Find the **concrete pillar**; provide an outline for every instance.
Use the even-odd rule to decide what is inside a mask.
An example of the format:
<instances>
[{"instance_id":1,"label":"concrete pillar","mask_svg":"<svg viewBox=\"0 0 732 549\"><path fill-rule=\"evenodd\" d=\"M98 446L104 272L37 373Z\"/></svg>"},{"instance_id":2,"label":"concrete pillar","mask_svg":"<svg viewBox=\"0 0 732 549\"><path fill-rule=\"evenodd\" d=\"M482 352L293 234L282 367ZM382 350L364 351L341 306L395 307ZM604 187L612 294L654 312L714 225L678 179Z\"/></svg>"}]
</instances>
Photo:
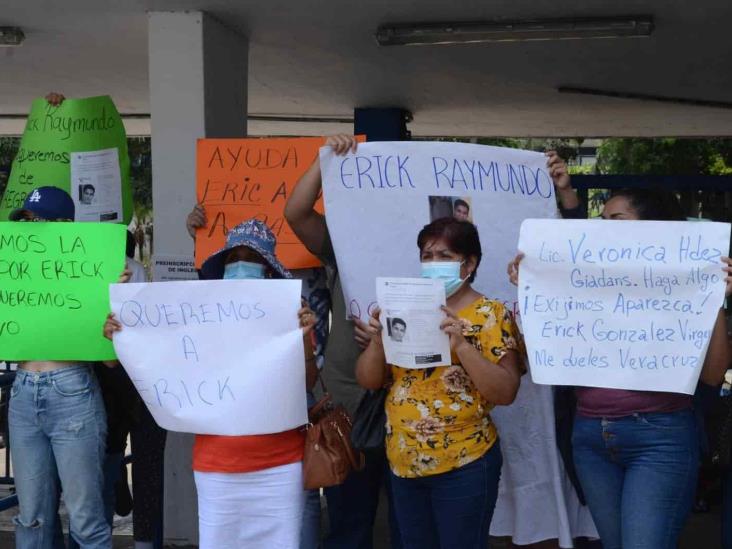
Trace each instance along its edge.
<instances>
[{"instance_id":1,"label":"concrete pillar","mask_svg":"<svg viewBox=\"0 0 732 549\"><path fill-rule=\"evenodd\" d=\"M153 12L149 14L149 69L155 256L193 257L193 244L185 229L185 218L195 203L195 161L196 139L204 137L242 137L246 135L248 43L246 38L204 13L193 12ZM165 522L164 535L167 542L175 544L196 544L198 539L196 495L191 470L192 435L170 433L167 440L165 464Z\"/></svg>"}]
</instances>

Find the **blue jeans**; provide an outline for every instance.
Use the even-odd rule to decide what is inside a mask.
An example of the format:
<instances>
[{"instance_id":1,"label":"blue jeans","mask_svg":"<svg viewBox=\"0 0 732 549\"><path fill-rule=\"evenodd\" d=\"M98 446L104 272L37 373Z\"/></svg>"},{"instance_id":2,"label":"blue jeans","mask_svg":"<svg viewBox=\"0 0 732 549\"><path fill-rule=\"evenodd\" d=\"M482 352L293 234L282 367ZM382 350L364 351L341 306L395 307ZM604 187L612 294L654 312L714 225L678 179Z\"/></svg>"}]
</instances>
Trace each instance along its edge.
<instances>
[{"instance_id":1,"label":"blue jeans","mask_svg":"<svg viewBox=\"0 0 732 549\"><path fill-rule=\"evenodd\" d=\"M301 536L299 549L318 549L320 546L320 530L321 514L320 489L305 490L305 500L303 512Z\"/></svg>"},{"instance_id":2,"label":"blue jeans","mask_svg":"<svg viewBox=\"0 0 732 549\"><path fill-rule=\"evenodd\" d=\"M373 549L373 529L382 486L387 485L387 492L390 498L390 507L389 518L391 549L401 549L402 545L395 517L393 512L385 452L383 448L365 452L365 466L363 470L351 472L345 482L340 485L325 488L329 522L329 532L323 543L324 549Z\"/></svg>"},{"instance_id":3,"label":"blue jeans","mask_svg":"<svg viewBox=\"0 0 732 549\"><path fill-rule=\"evenodd\" d=\"M106 420L103 402L95 376L88 365L77 365L43 373L36 373L19 370L11 390L9 409L10 448L16 489L19 500L19 513L15 520L17 549L49 549L53 547L57 526L58 494L63 489L64 500L69 513L71 534L83 549L108 549L111 545L111 530L104 516L103 487L103 467L105 456Z\"/></svg>"},{"instance_id":4,"label":"blue jeans","mask_svg":"<svg viewBox=\"0 0 732 549\"><path fill-rule=\"evenodd\" d=\"M573 451L577 472L592 516L605 549L676 549L678 538L693 504L699 465L699 445L695 419L691 409L672 413L641 413L615 419L576 417L573 433Z\"/></svg>"},{"instance_id":5,"label":"blue jeans","mask_svg":"<svg viewBox=\"0 0 732 549\"><path fill-rule=\"evenodd\" d=\"M124 457L124 453L107 453L105 457L104 468L104 486L103 490L104 512L105 519L110 527L113 528L113 522L115 511L115 485L120 476L122 461ZM68 539L68 549L80 549L79 545L74 538L70 531ZM63 549L63 545L57 546L56 549ZM56 517L59 522L61 517Z\"/></svg>"},{"instance_id":6,"label":"blue jeans","mask_svg":"<svg viewBox=\"0 0 732 549\"><path fill-rule=\"evenodd\" d=\"M306 490L302 522L301 536L299 549L318 549L320 545L321 531L320 533L321 519L320 489L314 489L312 490ZM310 391L307 392L307 403L308 409L315 405L317 401L313 393Z\"/></svg>"},{"instance_id":7,"label":"blue jeans","mask_svg":"<svg viewBox=\"0 0 732 549\"><path fill-rule=\"evenodd\" d=\"M732 471L728 470L722 472L721 476L722 492L721 527L721 537L722 549L732 549Z\"/></svg>"},{"instance_id":8,"label":"blue jeans","mask_svg":"<svg viewBox=\"0 0 732 549\"><path fill-rule=\"evenodd\" d=\"M398 525L404 549L484 549L488 545L489 529L497 498L502 459L499 445L498 442L480 458L457 469L436 475L416 478L402 478L391 473L392 491Z\"/></svg>"}]
</instances>

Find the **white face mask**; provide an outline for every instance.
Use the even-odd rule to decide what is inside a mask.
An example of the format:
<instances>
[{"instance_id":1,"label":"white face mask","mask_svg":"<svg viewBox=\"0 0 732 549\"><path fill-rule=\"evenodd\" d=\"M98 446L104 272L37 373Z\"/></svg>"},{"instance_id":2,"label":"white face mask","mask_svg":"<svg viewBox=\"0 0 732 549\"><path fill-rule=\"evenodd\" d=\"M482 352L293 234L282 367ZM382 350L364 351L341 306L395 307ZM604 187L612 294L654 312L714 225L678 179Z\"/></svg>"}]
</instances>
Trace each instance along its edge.
<instances>
[{"instance_id":1,"label":"white face mask","mask_svg":"<svg viewBox=\"0 0 732 549\"><path fill-rule=\"evenodd\" d=\"M460 270L464 260L459 262L455 261L445 261L421 262L422 278L438 279L443 280L445 287L447 297L454 295L470 276L463 279L460 276Z\"/></svg>"}]
</instances>

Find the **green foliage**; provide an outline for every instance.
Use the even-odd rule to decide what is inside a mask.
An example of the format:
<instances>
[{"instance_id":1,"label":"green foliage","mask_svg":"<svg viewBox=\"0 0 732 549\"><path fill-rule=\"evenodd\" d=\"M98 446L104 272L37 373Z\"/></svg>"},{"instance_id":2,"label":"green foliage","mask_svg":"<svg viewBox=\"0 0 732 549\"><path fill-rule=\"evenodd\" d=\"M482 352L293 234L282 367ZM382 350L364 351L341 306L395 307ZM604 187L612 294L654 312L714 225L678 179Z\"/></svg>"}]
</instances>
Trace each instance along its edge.
<instances>
[{"instance_id":1,"label":"green foliage","mask_svg":"<svg viewBox=\"0 0 732 549\"><path fill-rule=\"evenodd\" d=\"M128 138L128 148L130 159L130 181L133 192L133 201L135 217L142 223L150 221L152 217L152 174L150 150L150 138Z\"/></svg>"},{"instance_id":2,"label":"green foliage","mask_svg":"<svg viewBox=\"0 0 732 549\"><path fill-rule=\"evenodd\" d=\"M663 138L651 139L637 138L605 139L598 150L597 165L599 172L604 174L705 175L720 175L732 173L732 140L714 139L697 139Z\"/></svg>"},{"instance_id":3,"label":"green foliage","mask_svg":"<svg viewBox=\"0 0 732 549\"><path fill-rule=\"evenodd\" d=\"M0 137L0 196L3 196L9 175L10 166L18 150L20 139L16 137Z\"/></svg>"},{"instance_id":4,"label":"green foliage","mask_svg":"<svg viewBox=\"0 0 732 549\"><path fill-rule=\"evenodd\" d=\"M591 165L568 165L568 171L570 175L591 175L595 173L595 167Z\"/></svg>"}]
</instances>

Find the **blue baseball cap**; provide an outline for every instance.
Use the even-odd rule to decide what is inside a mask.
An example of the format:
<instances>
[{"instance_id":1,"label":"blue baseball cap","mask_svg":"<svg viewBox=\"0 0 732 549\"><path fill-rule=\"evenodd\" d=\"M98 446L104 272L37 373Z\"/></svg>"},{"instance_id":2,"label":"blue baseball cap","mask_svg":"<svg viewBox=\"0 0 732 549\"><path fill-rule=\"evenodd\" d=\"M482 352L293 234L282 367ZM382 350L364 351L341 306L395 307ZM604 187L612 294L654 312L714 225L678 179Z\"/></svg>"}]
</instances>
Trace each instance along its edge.
<instances>
[{"instance_id":1,"label":"blue baseball cap","mask_svg":"<svg viewBox=\"0 0 732 549\"><path fill-rule=\"evenodd\" d=\"M75 214L75 206L73 200L67 192L57 187L49 186L43 186L35 189L28 194L22 207L11 212L9 216L9 221L17 221L25 216L27 212L38 218L51 221L56 220L74 220Z\"/></svg>"},{"instance_id":2,"label":"blue baseball cap","mask_svg":"<svg viewBox=\"0 0 732 549\"><path fill-rule=\"evenodd\" d=\"M225 246L220 250L209 257L203 264L201 268L201 278L207 280L223 278L226 258L230 250L239 246L245 246L260 254L272 269L282 278L292 278L291 274L280 262L275 256L276 237L264 222L256 219L249 219L230 230L227 234Z\"/></svg>"}]
</instances>

